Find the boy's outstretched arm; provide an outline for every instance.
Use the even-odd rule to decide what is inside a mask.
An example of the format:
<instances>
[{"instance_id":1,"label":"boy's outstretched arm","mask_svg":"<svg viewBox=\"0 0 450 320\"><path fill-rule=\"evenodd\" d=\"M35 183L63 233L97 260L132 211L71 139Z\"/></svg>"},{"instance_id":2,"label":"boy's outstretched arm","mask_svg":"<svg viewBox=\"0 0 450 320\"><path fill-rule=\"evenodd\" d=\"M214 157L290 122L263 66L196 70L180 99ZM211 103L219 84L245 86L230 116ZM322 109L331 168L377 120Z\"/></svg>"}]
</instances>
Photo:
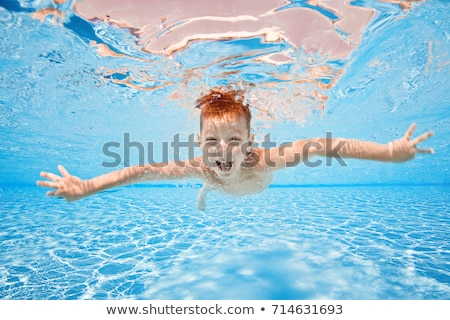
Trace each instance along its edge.
<instances>
[{"instance_id":1,"label":"boy's outstretched arm","mask_svg":"<svg viewBox=\"0 0 450 320\"><path fill-rule=\"evenodd\" d=\"M346 158L352 158L391 162L403 162L413 159L417 153L427 153L431 154L435 151L431 148L421 149L416 146L433 135L433 132L427 132L414 139L411 139L413 133L416 128L416 124L413 123L408 129L402 138L390 142L386 144L382 144L374 142L351 139L331 138L333 139L319 139L320 143L323 147L316 150L316 155L327 156L334 155L334 151L338 152L341 157Z\"/></svg>"},{"instance_id":2,"label":"boy's outstretched arm","mask_svg":"<svg viewBox=\"0 0 450 320\"><path fill-rule=\"evenodd\" d=\"M291 144L276 148L270 149L269 153L265 152L266 164L270 160L271 167L277 169L281 169L289 166L293 166L312 158L316 156L333 157L352 158L391 162L402 162L410 160L418 153L434 153L433 148L418 148L417 145L427 139L433 136L433 132L427 132L412 140L412 135L417 125L412 124L403 137L394 141L384 144L369 141L341 138L319 138L295 141Z\"/></svg>"},{"instance_id":3,"label":"boy's outstretched arm","mask_svg":"<svg viewBox=\"0 0 450 320\"><path fill-rule=\"evenodd\" d=\"M37 186L52 188L55 190L46 192L48 196L62 197L69 201L74 201L113 187L122 186L139 182L150 181L181 179L191 177L201 177L200 158L191 159L187 161L162 163L128 167L99 176L88 180L84 180L72 175L61 165L57 166L62 176L47 172L41 172L41 177L49 179L44 181L37 181Z\"/></svg>"}]
</instances>

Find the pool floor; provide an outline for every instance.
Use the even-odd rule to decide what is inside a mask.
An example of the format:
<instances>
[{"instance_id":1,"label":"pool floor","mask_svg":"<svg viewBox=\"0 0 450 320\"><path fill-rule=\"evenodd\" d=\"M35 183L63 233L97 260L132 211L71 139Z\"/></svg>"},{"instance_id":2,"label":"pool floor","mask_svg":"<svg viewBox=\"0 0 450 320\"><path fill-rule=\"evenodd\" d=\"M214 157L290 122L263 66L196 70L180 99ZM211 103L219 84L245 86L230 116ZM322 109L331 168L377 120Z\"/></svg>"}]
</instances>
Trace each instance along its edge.
<instances>
[{"instance_id":1,"label":"pool floor","mask_svg":"<svg viewBox=\"0 0 450 320\"><path fill-rule=\"evenodd\" d=\"M196 188L180 188L136 187L119 189L72 203L46 198L42 190L33 187L1 189L0 242L0 298L5 299L339 299L450 299L450 258L448 190L445 186L385 187L272 188L256 196L235 198L214 193L210 195L206 212L196 210Z\"/></svg>"}]
</instances>

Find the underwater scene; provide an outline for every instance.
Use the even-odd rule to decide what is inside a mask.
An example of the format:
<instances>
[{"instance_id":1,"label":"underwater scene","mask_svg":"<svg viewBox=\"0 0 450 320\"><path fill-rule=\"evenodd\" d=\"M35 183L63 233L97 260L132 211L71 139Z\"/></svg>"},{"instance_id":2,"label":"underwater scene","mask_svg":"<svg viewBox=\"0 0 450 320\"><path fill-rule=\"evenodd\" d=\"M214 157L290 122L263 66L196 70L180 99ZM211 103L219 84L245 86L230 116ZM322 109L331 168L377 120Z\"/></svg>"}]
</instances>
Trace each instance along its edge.
<instances>
[{"instance_id":1,"label":"underwater scene","mask_svg":"<svg viewBox=\"0 0 450 320\"><path fill-rule=\"evenodd\" d=\"M450 175L448 167L450 134L449 53L449 1L347 0L242 0L238 1L120 0L0 0L0 246L0 300L138 299L450 299ZM203 182L198 178L147 182L112 188L74 202L45 195L48 190L36 185L42 171L60 175L57 166L62 164L73 176L88 179L131 166L184 159L202 155L197 143L200 117L199 98L214 88L231 88L241 93L253 116L251 130L259 147L269 140L278 147L290 141L320 137L341 137L386 143L401 138L412 123L418 124L412 138L433 130L434 136L420 143L421 148L434 148L434 154L418 153L412 161L397 163L327 157L275 172L271 184L261 193L239 197L214 191L208 195L206 211L197 208L197 197Z\"/></svg>"}]
</instances>

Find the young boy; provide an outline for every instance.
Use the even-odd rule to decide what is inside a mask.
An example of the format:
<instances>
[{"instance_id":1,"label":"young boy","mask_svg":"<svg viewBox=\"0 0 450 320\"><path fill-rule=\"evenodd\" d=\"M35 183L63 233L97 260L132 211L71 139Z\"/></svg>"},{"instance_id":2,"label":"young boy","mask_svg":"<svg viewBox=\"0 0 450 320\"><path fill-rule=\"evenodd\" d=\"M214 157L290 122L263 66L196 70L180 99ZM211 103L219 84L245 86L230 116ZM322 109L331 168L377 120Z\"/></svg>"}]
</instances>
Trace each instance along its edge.
<instances>
[{"instance_id":1,"label":"young boy","mask_svg":"<svg viewBox=\"0 0 450 320\"><path fill-rule=\"evenodd\" d=\"M413 159L416 153L434 153L433 149L418 149L416 145L432 136L432 131L410 140L415 128L413 123L403 137L387 144L380 144L373 142L339 138L319 138L295 141L290 144L272 148L256 148L252 146L254 136L250 132L251 113L248 106L243 104L243 97L236 91L212 90L209 94L202 97L197 107L201 108L199 143L204 155L184 161L171 162L128 167L87 180L70 175L63 166L59 165L58 168L62 176L42 171L41 176L50 180L38 181L36 185L56 189L47 193L48 196L64 197L68 201L74 201L106 189L139 182L188 178L200 178L205 182L198 195L198 208L204 210L206 206L205 199L208 192L214 189L234 195L254 194L265 190L271 182L274 171L308 161L315 156L354 158L392 162L401 162Z\"/></svg>"}]
</instances>

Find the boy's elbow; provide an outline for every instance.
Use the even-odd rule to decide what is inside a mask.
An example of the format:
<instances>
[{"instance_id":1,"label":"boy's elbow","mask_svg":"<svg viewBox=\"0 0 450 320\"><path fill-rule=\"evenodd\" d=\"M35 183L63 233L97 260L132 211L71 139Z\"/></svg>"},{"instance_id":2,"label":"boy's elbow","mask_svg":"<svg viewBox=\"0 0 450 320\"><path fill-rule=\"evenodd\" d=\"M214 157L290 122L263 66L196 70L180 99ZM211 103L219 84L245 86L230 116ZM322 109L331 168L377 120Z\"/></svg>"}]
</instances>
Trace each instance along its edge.
<instances>
[{"instance_id":1,"label":"boy's elbow","mask_svg":"<svg viewBox=\"0 0 450 320\"><path fill-rule=\"evenodd\" d=\"M302 152L303 155L305 160L309 160L317 156L325 156L325 148L326 142L324 138L315 138L309 140L304 144Z\"/></svg>"}]
</instances>

